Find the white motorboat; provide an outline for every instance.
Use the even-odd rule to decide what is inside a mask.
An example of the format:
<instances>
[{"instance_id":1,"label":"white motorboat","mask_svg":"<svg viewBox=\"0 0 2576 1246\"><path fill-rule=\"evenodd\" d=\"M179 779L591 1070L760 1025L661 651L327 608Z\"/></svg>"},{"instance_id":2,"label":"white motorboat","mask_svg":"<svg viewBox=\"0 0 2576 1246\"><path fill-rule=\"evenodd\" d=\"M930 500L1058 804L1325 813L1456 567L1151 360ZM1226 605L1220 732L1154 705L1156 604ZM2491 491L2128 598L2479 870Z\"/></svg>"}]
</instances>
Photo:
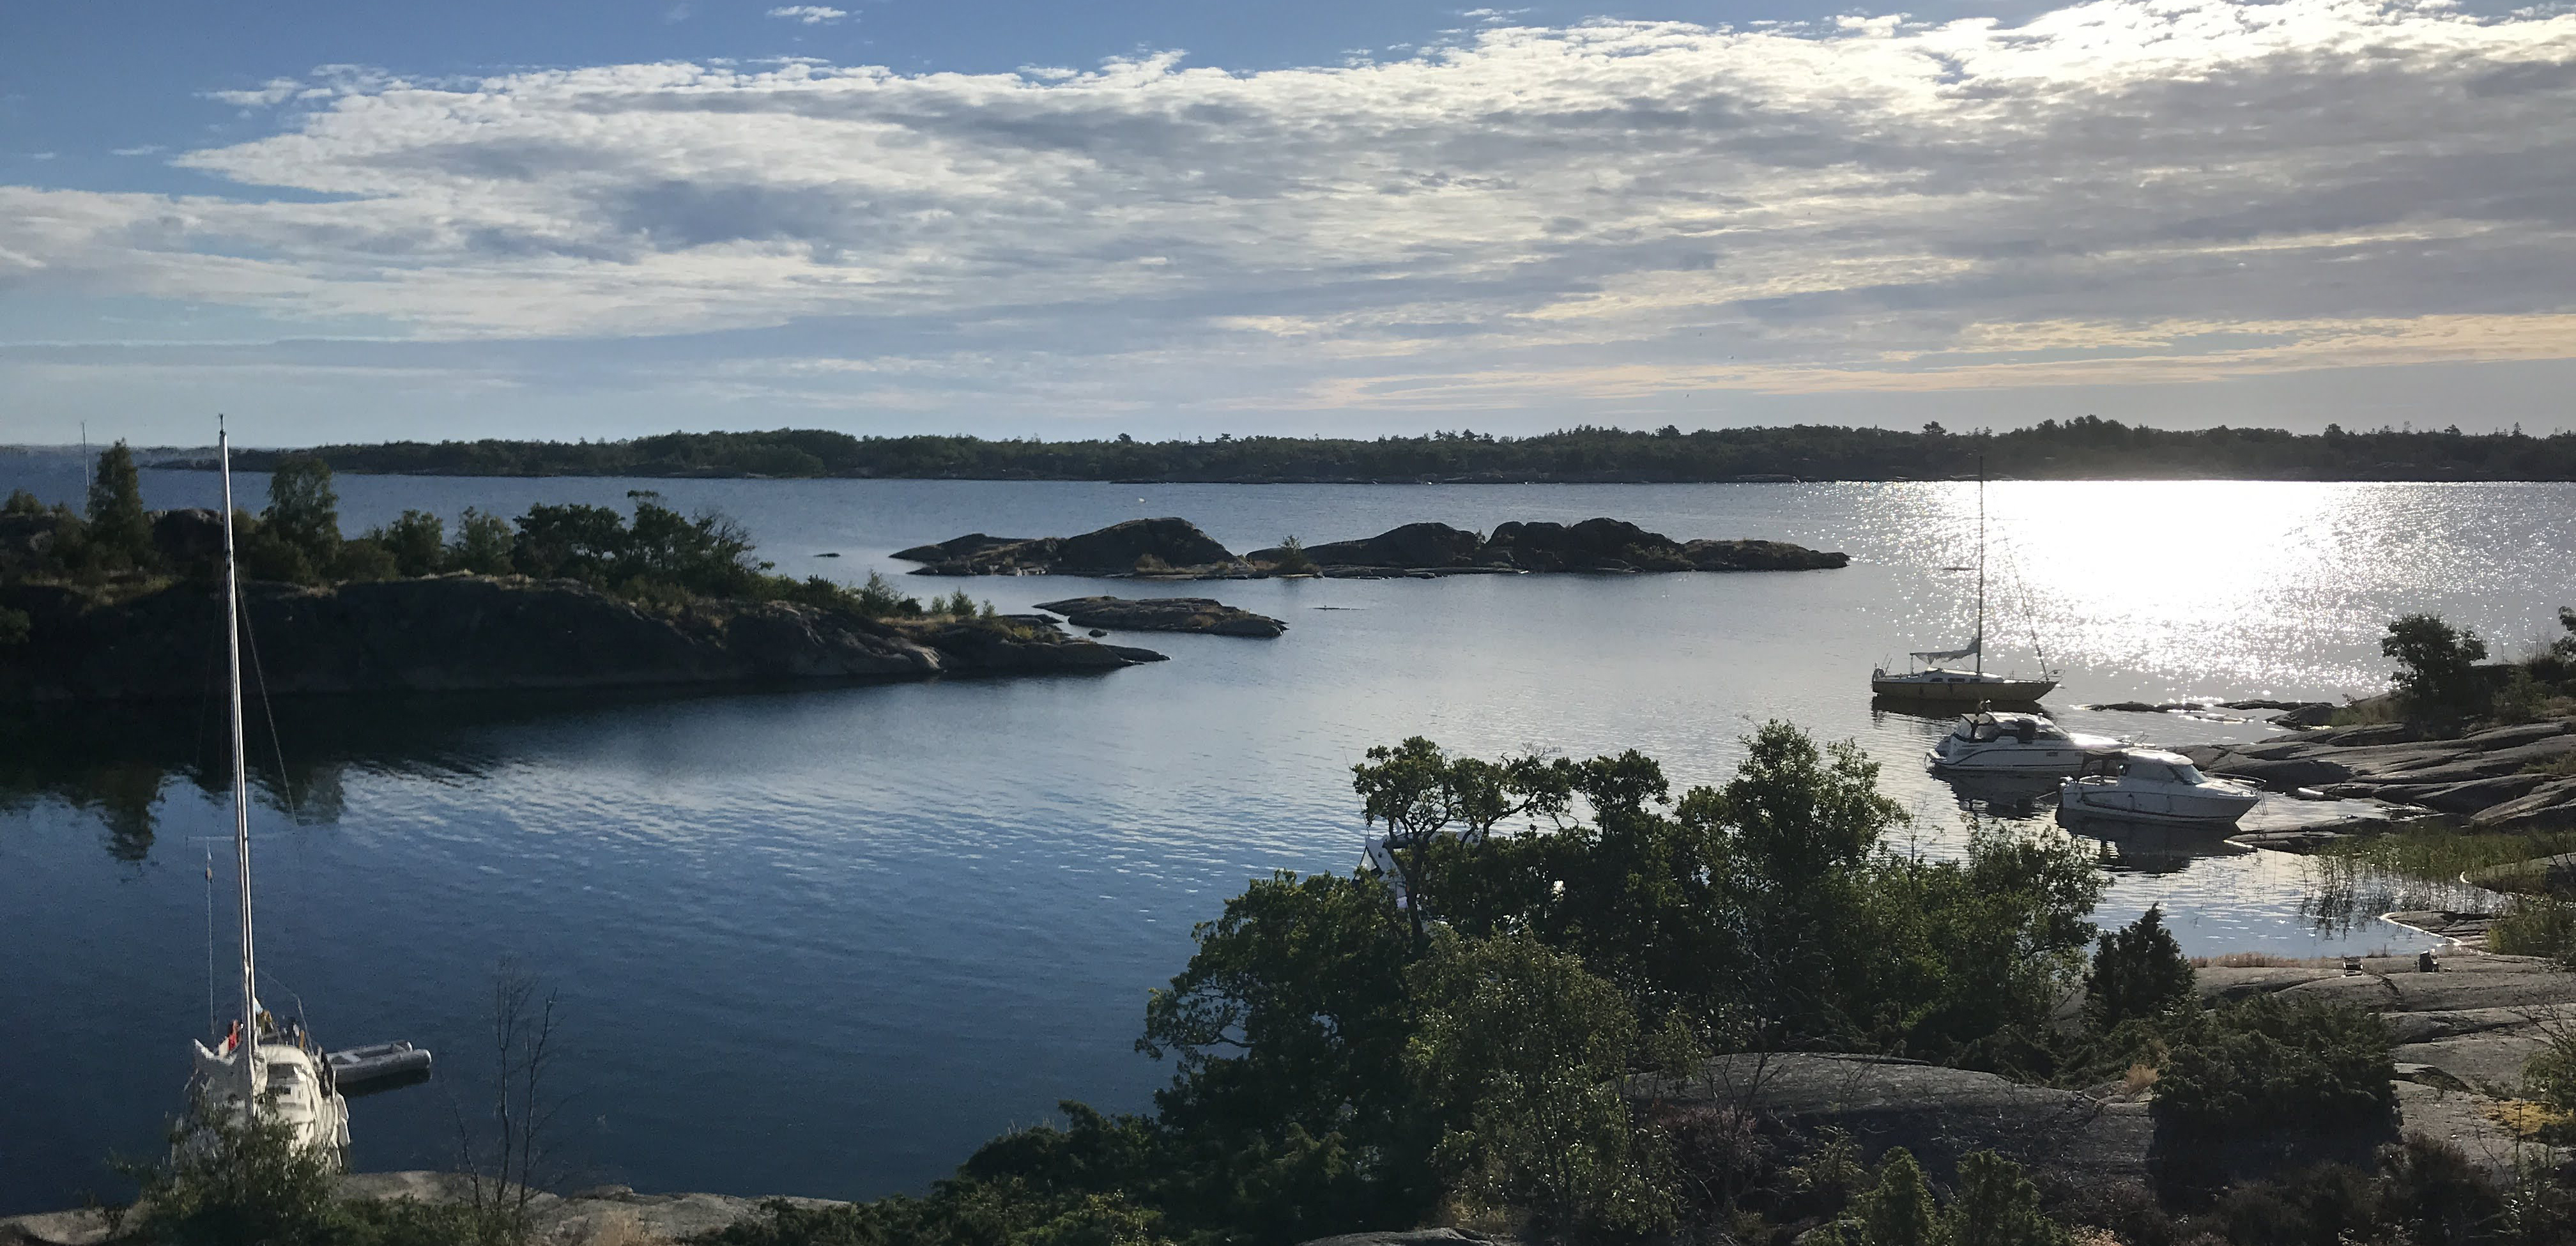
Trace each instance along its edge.
<instances>
[{"instance_id":1,"label":"white motorboat","mask_svg":"<svg viewBox=\"0 0 2576 1246\"><path fill-rule=\"evenodd\" d=\"M2087 758L2078 774L2060 786L2060 811L2069 814L2090 814L2133 821L2219 825L2233 823L2259 802L2260 792L2244 783L2207 777L2186 757L2162 750L2127 748L2104 756Z\"/></svg>"},{"instance_id":2,"label":"white motorboat","mask_svg":"<svg viewBox=\"0 0 2576 1246\"><path fill-rule=\"evenodd\" d=\"M2041 670L2036 677L1987 673L1983 668L1987 607L1985 479L1981 462L1979 482L1979 512L1975 635L1963 646L1952 650L1918 651L1908 654L1915 667L1900 673L1877 667L1871 674L1873 695L1900 700L1984 704L1990 703L2033 704L2056 689L2057 682L2040 654ZM1944 664L1969 660L1967 670Z\"/></svg>"},{"instance_id":3,"label":"white motorboat","mask_svg":"<svg viewBox=\"0 0 2576 1246\"><path fill-rule=\"evenodd\" d=\"M225 524L225 587L230 679L230 736L238 897L240 1012L216 1048L192 1040L194 1061L189 1087L193 1109L235 1123L259 1122L283 1125L296 1145L325 1153L335 1165L343 1164L350 1139L347 1102L337 1088L334 1072L297 1017L280 1021L259 1004L252 918L251 863L241 655L240 600L232 525ZM234 513L229 466L228 435L219 433L225 515Z\"/></svg>"},{"instance_id":4,"label":"white motorboat","mask_svg":"<svg viewBox=\"0 0 2576 1246\"><path fill-rule=\"evenodd\" d=\"M1961 716L1955 729L1925 754L1931 767L1949 772L2068 776L2077 773L2086 757L2100 756L2123 748L2125 742L2109 737L2069 733L2042 715L1979 711Z\"/></svg>"}]
</instances>

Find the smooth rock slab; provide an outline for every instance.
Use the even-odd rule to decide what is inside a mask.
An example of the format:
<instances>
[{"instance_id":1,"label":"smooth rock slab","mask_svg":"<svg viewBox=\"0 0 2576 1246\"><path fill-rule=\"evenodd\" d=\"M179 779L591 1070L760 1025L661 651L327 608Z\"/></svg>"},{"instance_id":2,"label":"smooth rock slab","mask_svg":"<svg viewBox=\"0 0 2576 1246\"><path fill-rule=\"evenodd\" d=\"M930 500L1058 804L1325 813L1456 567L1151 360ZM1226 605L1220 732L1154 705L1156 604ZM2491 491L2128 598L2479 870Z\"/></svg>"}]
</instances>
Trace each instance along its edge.
<instances>
[{"instance_id":1,"label":"smooth rock slab","mask_svg":"<svg viewBox=\"0 0 2576 1246\"><path fill-rule=\"evenodd\" d=\"M1096 596L1039 603L1037 608L1066 616L1076 627L1183 632L1269 638L1280 636L1288 626L1282 621L1204 598L1162 598L1128 599L1106 596Z\"/></svg>"}]
</instances>

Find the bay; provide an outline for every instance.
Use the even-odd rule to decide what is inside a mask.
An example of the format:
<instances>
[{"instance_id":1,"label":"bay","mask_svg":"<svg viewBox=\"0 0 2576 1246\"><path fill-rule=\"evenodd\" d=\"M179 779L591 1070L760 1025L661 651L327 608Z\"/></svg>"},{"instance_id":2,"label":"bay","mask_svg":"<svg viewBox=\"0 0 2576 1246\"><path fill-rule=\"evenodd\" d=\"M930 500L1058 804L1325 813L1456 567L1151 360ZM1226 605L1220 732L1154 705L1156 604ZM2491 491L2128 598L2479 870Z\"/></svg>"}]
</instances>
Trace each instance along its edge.
<instances>
[{"instance_id":1,"label":"bay","mask_svg":"<svg viewBox=\"0 0 2576 1246\"><path fill-rule=\"evenodd\" d=\"M568 1107L558 1141L580 1177L652 1188L861 1197L922 1187L999 1129L1045 1119L1059 1097L1137 1111L1169 1070L1132 1051L1146 995L1187 959L1189 930L1255 875L1352 867L1363 837L1347 774L1369 746L1421 733L1463 752L1645 750L1681 784L1723 781L1753 726L1775 716L1867 748L1914 819L1901 838L1936 855L1965 843L1957 794L1920 765L1946 722L1872 709L1868 669L1970 634L1976 513L1974 485L1216 486L896 481L659 481L341 477L343 525L353 532L412 508L517 513L536 500L621 504L635 487L741 518L782 571L851 580L908 569L890 551L967 532L1065 535L1134 516L1183 515L1235 549L1363 536L1406 522L1620 517L1677 537L1767 537L1852 553L1851 568L1819 573L1128 584L1040 578L904 581L924 594L962 587L1008 611L1083 591L1213 596L1291 623L1280 640L1130 634L1174 660L1099 676L716 694L278 702L274 751L256 729L261 956L272 1002L291 990L334 1044L408 1037L441 1052L437 1081L355 1103L358 1167L428 1167L450 1159L451 1111L474 1092L493 965L508 957L562 991ZM2078 711L2079 702L2361 695L2385 687L2377 634L2395 613L2435 609L2512 652L2555 629L2554 607L2576 600L2576 486L2004 481L1990 488L1996 647L2027 670L2034 635L2066 677L2051 705L2070 726L2175 742L2262 736L2264 724ZM223 893L220 733L204 697L144 715L42 717L0 791L0 913L11 939L0 965L0 1215L114 1190L104 1155L152 1153L207 1013L208 889ZM2168 835L2103 844L2108 923L2163 903L2187 949L2304 955L2427 944L2368 915L2318 914L2300 861ZM73 500L77 463L0 459L0 484ZM147 471L148 505L213 505L211 474Z\"/></svg>"}]
</instances>

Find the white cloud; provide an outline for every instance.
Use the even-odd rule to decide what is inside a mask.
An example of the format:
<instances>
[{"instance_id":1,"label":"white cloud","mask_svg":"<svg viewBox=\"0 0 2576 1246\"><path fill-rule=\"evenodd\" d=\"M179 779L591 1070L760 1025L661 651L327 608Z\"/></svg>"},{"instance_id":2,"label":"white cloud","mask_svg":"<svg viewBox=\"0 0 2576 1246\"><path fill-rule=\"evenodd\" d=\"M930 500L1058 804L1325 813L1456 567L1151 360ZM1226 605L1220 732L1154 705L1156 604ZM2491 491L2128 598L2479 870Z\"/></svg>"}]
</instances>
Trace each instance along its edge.
<instances>
[{"instance_id":1,"label":"white cloud","mask_svg":"<svg viewBox=\"0 0 2576 1246\"><path fill-rule=\"evenodd\" d=\"M110 154L122 157L137 157L157 154L165 149L159 145L141 145L137 146L112 149Z\"/></svg>"},{"instance_id":2,"label":"white cloud","mask_svg":"<svg viewBox=\"0 0 2576 1246\"><path fill-rule=\"evenodd\" d=\"M293 79L273 78L260 88L248 90L220 90L207 92L208 98L245 108L272 107L296 96L305 85Z\"/></svg>"},{"instance_id":3,"label":"white cloud","mask_svg":"<svg viewBox=\"0 0 2576 1246\"><path fill-rule=\"evenodd\" d=\"M847 10L815 5L798 5L772 8L767 11L767 16L792 20L805 25L833 24L848 16Z\"/></svg>"},{"instance_id":4,"label":"white cloud","mask_svg":"<svg viewBox=\"0 0 2576 1246\"><path fill-rule=\"evenodd\" d=\"M2372 364L2576 357L2576 14L2481 19L2432 0L2095 0L2017 25L1856 17L1821 30L1728 30L1650 21L1494 29L1408 60L1230 74L1158 55L1077 71L903 74L882 67L618 65L432 84L348 71L216 96L246 106L326 93L262 138L176 158L240 188L224 198L1 188L0 288L203 302L318 323L362 320L421 341L772 330L732 349L777 387L809 373L915 402L940 385L1006 387L1111 409L1226 390L1236 401L1469 407L1585 395L1623 402L1679 388L1863 391L2201 378Z\"/></svg>"}]
</instances>

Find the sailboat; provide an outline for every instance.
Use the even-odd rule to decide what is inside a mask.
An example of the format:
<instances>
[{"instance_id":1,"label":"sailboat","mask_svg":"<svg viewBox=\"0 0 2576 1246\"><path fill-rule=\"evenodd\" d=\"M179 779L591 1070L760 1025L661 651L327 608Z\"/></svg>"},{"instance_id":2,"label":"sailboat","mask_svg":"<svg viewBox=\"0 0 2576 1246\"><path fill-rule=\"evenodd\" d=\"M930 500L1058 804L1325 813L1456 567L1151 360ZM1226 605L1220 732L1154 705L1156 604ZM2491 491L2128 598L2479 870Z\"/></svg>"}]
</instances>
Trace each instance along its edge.
<instances>
[{"instance_id":1,"label":"sailboat","mask_svg":"<svg viewBox=\"0 0 2576 1246\"><path fill-rule=\"evenodd\" d=\"M343 1164L350 1140L348 1104L337 1087L334 1070L299 1018L277 1018L259 1004L254 942L241 650L240 600L231 516L234 511L227 434L219 431L225 523L225 613L230 676L230 731L238 901L240 1013L212 1048L204 1040L192 1040L194 1066L188 1089L197 1111L239 1124L258 1122L283 1126L296 1146L324 1152L335 1165Z\"/></svg>"},{"instance_id":2,"label":"sailboat","mask_svg":"<svg viewBox=\"0 0 2576 1246\"><path fill-rule=\"evenodd\" d=\"M1981 461L1979 477L1979 510L1976 611L1976 631L1967 644L1956 649L1912 652L1913 668L1903 673L1891 673L1883 668L1872 670L1871 687L1876 696L1916 701L1987 703L2032 703L2056 689L2058 683L2044 668L2037 679L1990 674L1983 667L1983 646L1987 609L1986 593L1987 521L1985 498L1985 475ZM1968 670L1948 665L1972 659Z\"/></svg>"}]
</instances>

